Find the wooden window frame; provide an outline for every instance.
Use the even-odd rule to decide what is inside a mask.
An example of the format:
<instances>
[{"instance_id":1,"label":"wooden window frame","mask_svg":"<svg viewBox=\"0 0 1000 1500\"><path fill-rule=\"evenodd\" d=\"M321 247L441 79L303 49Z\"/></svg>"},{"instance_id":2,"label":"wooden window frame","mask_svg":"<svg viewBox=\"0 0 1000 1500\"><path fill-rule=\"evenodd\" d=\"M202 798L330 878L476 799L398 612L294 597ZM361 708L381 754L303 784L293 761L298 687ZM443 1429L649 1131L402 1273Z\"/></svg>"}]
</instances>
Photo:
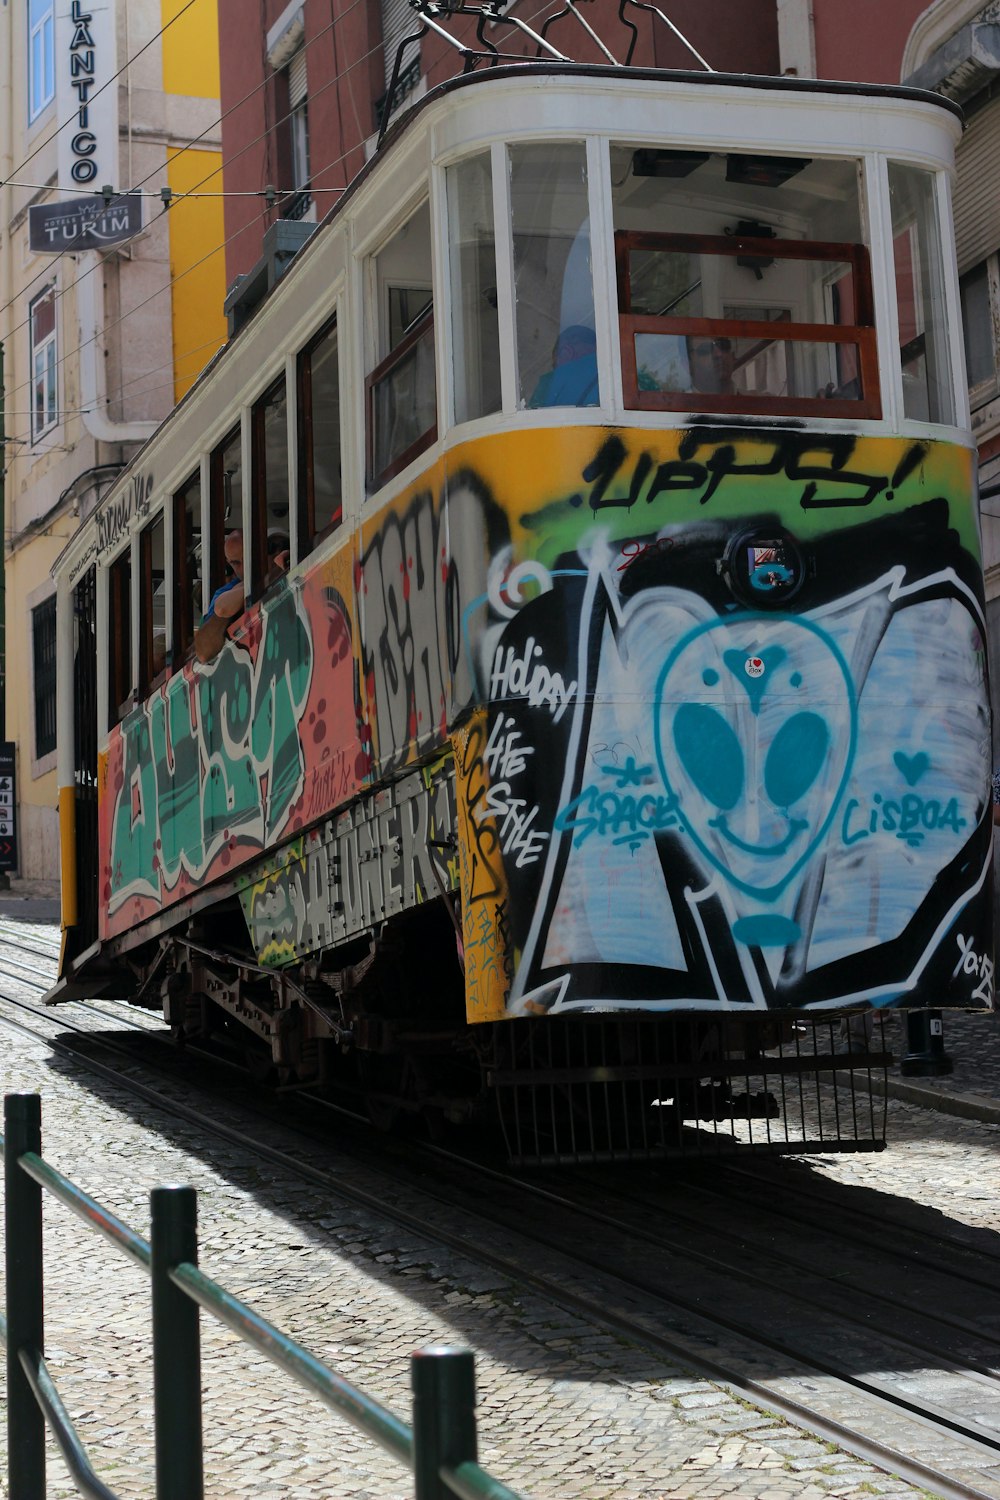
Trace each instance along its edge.
<instances>
[{"instance_id":1,"label":"wooden window frame","mask_svg":"<svg viewBox=\"0 0 1000 1500\"><path fill-rule=\"evenodd\" d=\"M201 476L200 468L192 473L187 480L173 495L173 617L172 645L167 658L172 667L180 666L193 657L195 599L193 589L193 581L186 564L191 542L188 526L187 495L195 484L198 490L199 508L201 500ZM204 569L204 550L201 563Z\"/></svg>"},{"instance_id":2,"label":"wooden window frame","mask_svg":"<svg viewBox=\"0 0 1000 1500\"><path fill-rule=\"evenodd\" d=\"M615 248L624 403L628 409L772 416L784 415L880 419L882 414L870 263L866 246L850 243L808 241L630 231L615 232ZM749 338L773 342L776 325L774 321L634 314L631 309L630 254L637 249L751 258L826 261L847 265L852 278L857 323L850 325L780 322L781 342L806 342L849 345L857 349L861 395L857 398L695 393L640 390L634 342L637 334Z\"/></svg>"},{"instance_id":3,"label":"wooden window frame","mask_svg":"<svg viewBox=\"0 0 1000 1500\"><path fill-rule=\"evenodd\" d=\"M288 390L286 373L282 372L253 403L250 417L251 439L251 471L250 480L252 547L252 576L247 593L256 600L270 588L275 580L267 580L271 565L268 550L268 530L267 519L265 413L268 405L278 392L284 393L286 432L287 432ZM286 465L289 456L286 436ZM244 544L244 569L245 573L246 548Z\"/></svg>"},{"instance_id":4,"label":"wooden window frame","mask_svg":"<svg viewBox=\"0 0 1000 1500\"><path fill-rule=\"evenodd\" d=\"M337 338L336 355L338 362L338 434L342 437L339 379L339 334L336 315L310 339L299 353L296 366L297 382L298 494L298 553L300 559L341 526L344 518L343 473L341 469L341 484L340 505L333 519L319 531L315 527L315 479L312 461L313 410L312 357L315 350L332 334Z\"/></svg>"},{"instance_id":5,"label":"wooden window frame","mask_svg":"<svg viewBox=\"0 0 1000 1500\"><path fill-rule=\"evenodd\" d=\"M434 310L432 302L391 352L378 363L365 380L366 434L366 471L368 476L367 493L373 493L407 467L416 457L434 444L438 435L437 398L435 388L435 418L432 425L381 471L375 473L374 393L379 383L410 354L419 341L430 332L433 340Z\"/></svg>"},{"instance_id":6,"label":"wooden window frame","mask_svg":"<svg viewBox=\"0 0 1000 1500\"><path fill-rule=\"evenodd\" d=\"M109 728L113 728L123 720L134 705L135 689L132 656L131 605L134 581L131 576L131 545L127 544L108 567L109 662L108 687ZM127 598L123 601L125 569L126 565L128 570L128 583Z\"/></svg>"},{"instance_id":7,"label":"wooden window frame","mask_svg":"<svg viewBox=\"0 0 1000 1500\"><path fill-rule=\"evenodd\" d=\"M209 533L207 554L203 537L203 560L207 555L209 590L210 597L227 581L224 544L226 534L225 513L226 498L225 489L225 475L222 465L224 452L234 441L241 442L241 425L239 421L211 451L209 463ZM243 530L242 512L237 524L229 528ZM244 538L244 556L246 556L246 538ZM243 483L247 483L247 476L243 475Z\"/></svg>"},{"instance_id":8,"label":"wooden window frame","mask_svg":"<svg viewBox=\"0 0 1000 1500\"><path fill-rule=\"evenodd\" d=\"M168 677L168 662L166 658L160 672L153 674L153 597L154 589L152 547L152 532L159 521L163 523L164 551L166 547L166 518L161 510L139 533L139 617L140 627L139 650L139 697L144 700ZM170 636L165 634L165 646Z\"/></svg>"}]
</instances>

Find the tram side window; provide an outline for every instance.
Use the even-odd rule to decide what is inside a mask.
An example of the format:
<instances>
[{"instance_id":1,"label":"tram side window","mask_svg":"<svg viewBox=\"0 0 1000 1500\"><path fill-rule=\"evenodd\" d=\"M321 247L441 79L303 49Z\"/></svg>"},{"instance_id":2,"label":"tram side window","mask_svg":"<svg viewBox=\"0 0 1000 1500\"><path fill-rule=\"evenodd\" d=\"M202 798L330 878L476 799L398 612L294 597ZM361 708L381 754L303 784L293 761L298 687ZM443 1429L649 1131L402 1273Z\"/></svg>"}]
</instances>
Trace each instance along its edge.
<instances>
[{"instance_id":1,"label":"tram side window","mask_svg":"<svg viewBox=\"0 0 1000 1500\"><path fill-rule=\"evenodd\" d=\"M132 596L131 551L127 545L109 570L109 726L114 727L129 711L132 705L133 686L131 640L131 600Z\"/></svg>"},{"instance_id":2,"label":"tram side window","mask_svg":"<svg viewBox=\"0 0 1000 1500\"><path fill-rule=\"evenodd\" d=\"M376 362L366 379L368 487L371 491L392 477L435 441L437 433L436 380L432 295L431 239L429 206L426 202L373 257L370 284L374 305L369 305L369 324L376 350Z\"/></svg>"},{"instance_id":3,"label":"tram side window","mask_svg":"<svg viewBox=\"0 0 1000 1500\"><path fill-rule=\"evenodd\" d=\"M455 420L460 423L498 411L501 403L499 332L497 308L497 275L490 153L483 152L447 170L451 286Z\"/></svg>"},{"instance_id":4,"label":"tram side window","mask_svg":"<svg viewBox=\"0 0 1000 1500\"><path fill-rule=\"evenodd\" d=\"M193 642L194 632L201 622L203 610L202 572L201 495L200 473L196 472L175 495L173 505L174 533L174 660L177 664L189 654Z\"/></svg>"},{"instance_id":5,"label":"tram side window","mask_svg":"<svg viewBox=\"0 0 1000 1500\"><path fill-rule=\"evenodd\" d=\"M600 390L597 363L586 154L583 142L512 145L509 150L519 402L529 407L588 407L600 404Z\"/></svg>"},{"instance_id":6,"label":"tram side window","mask_svg":"<svg viewBox=\"0 0 1000 1500\"><path fill-rule=\"evenodd\" d=\"M254 531L252 593L256 596L272 585L289 567L289 531L288 414L285 378L283 374L255 404L252 410L252 510Z\"/></svg>"},{"instance_id":7,"label":"tram side window","mask_svg":"<svg viewBox=\"0 0 1000 1500\"><path fill-rule=\"evenodd\" d=\"M869 256L864 240L858 162L847 159L809 159L615 143L610 151L625 402L634 408L860 416L881 415Z\"/></svg>"},{"instance_id":8,"label":"tram side window","mask_svg":"<svg viewBox=\"0 0 1000 1500\"><path fill-rule=\"evenodd\" d=\"M304 556L318 540L339 526L343 518L341 451L340 397L337 330L335 320L321 331L298 356L299 484L299 556Z\"/></svg>"},{"instance_id":9,"label":"tram side window","mask_svg":"<svg viewBox=\"0 0 1000 1500\"><path fill-rule=\"evenodd\" d=\"M242 537L243 495L243 482L241 432L237 425L212 452L210 464L210 486L209 585L211 596L225 584L231 582L231 571L227 565L224 548L225 538L231 531L238 531Z\"/></svg>"},{"instance_id":10,"label":"tram side window","mask_svg":"<svg viewBox=\"0 0 1000 1500\"><path fill-rule=\"evenodd\" d=\"M165 575L165 520L162 511L140 534L140 696L145 697L165 673L167 654L167 633Z\"/></svg>"},{"instance_id":11,"label":"tram side window","mask_svg":"<svg viewBox=\"0 0 1000 1500\"><path fill-rule=\"evenodd\" d=\"M915 420L950 423L955 419L946 317L942 249L935 202L935 177L927 170L890 161L888 171L893 231L893 247L905 415Z\"/></svg>"}]
</instances>

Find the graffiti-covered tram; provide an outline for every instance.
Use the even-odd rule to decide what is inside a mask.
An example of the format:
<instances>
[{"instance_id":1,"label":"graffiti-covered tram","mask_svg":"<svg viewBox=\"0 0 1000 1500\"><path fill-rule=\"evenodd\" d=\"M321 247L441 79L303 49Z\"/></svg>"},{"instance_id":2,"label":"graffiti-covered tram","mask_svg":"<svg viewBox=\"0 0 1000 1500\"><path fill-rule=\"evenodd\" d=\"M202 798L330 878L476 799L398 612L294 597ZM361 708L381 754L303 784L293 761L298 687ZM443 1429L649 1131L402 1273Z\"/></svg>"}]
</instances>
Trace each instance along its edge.
<instances>
[{"instance_id":1,"label":"graffiti-covered tram","mask_svg":"<svg viewBox=\"0 0 1000 1500\"><path fill-rule=\"evenodd\" d=\"M981 558L949 221L949 173L960 122L948 102L910 90L537 63L495 68L443 85L413 107L280 280L81 527L58 564L65 961L53 1000L105 988L162 1009L178 1035L238 1038L284 1083L354 1089L382 1121L413 1109L458 1122L494 1109L517 1159L644 1153L703 1139L854 1148L879 1144L875 1112L856 1104L816 1123L827 1079L883 1060L866 1019L892 1009L992 1005L990 760ZM215 655L194 649L226 583L235 540L245 596ZM97 785L97 848L75 842Z\"/></svg>"}]
</instances>

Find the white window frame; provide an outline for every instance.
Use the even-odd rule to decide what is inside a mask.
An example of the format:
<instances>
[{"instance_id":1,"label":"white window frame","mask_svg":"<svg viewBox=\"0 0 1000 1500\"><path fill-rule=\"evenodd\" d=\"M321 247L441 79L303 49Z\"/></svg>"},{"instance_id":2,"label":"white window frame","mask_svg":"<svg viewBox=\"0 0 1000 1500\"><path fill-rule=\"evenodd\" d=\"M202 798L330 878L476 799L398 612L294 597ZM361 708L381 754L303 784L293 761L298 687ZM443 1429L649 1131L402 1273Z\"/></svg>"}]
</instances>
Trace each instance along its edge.
<instances>
[{"instance_id":1,"label":"white window frame","mask_svg":"<svg viewBox=\"0 0 1000 1500\"><path fill-rule=\"evenodd\" d=\"M59 415L58 388L58 315L55 303L57 289L54 281L32 299L29 305L29 340L31 383L31 421L32 443L36 444L58 425ZM39 341L35 342L34 329L35 308L47 297L53 297L53 329ZM51 375L51 405L47 394L45 399L44 418L39 423L36 402L36 395L40 367L47 386L47 377Z\"/></svg>"},{"instance_id":2,"label":"white window frame","mask_svg":"<svg viewBox=\"0 0 1000 1500\"><path fill-rule=\"evenodd\" d=\"M33 122L53 101L55 94L55 57L54 36L55 0L26 0L28 15L28 107L29 123ZM39 77L41 78L44 97L35 98L36 54L40 57ZM41 9L40 17L32 24L31 18L33 9L36 5Z\"/></svg>"}]
</instances>

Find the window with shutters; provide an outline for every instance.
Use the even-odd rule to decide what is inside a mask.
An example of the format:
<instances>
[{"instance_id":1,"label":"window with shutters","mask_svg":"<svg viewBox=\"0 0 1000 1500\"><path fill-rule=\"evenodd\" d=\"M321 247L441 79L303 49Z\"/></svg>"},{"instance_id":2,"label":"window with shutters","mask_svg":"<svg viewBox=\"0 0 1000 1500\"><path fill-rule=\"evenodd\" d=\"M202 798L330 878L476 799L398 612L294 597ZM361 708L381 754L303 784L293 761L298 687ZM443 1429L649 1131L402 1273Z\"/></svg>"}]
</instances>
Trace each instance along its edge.
<instances>
[{"instance_id":1,"label":"window with shutters","mask_svg":"<svg viewBox=\"0 0 1000 1500\"><path fill-rule=\"evenodd\" d=\"M307 92L306 49L302 46L294 55L281 76L284 88L287 92L287 101L282 128L282 139L279 148L285 164L287 186L290 190L281 207L281 217L291 219L302 219L312 206Z\"/></svg>"},{"instance_id":2,"label":"window with shutters","mask_svg":"<svg viewBox=\"0 0 1000 1500\"><path fill-rule=\"evenodd\" d=\"M997 254L991 254L960 276L960 290L966 370L971 406L974 411L996 397L1000 388L998 380L998 328L1000 324L1000 267Z\"/></svg>"},{"instance_id":3,"label":"window with shutters","mask_svg":"<svg viewBox=\"0 0 1000 1500\"><path fill-rule=\"evenodd\" d=\"M983 107L970 111L967 129L956 150L957 177L954 200L954 223L960 278L961 305L967 377L972 411L978 411L1000 395L1000 190L1000 155L996 148L1000 123L1000 99L990 99Z\"/></svg>"}]
</instances>

